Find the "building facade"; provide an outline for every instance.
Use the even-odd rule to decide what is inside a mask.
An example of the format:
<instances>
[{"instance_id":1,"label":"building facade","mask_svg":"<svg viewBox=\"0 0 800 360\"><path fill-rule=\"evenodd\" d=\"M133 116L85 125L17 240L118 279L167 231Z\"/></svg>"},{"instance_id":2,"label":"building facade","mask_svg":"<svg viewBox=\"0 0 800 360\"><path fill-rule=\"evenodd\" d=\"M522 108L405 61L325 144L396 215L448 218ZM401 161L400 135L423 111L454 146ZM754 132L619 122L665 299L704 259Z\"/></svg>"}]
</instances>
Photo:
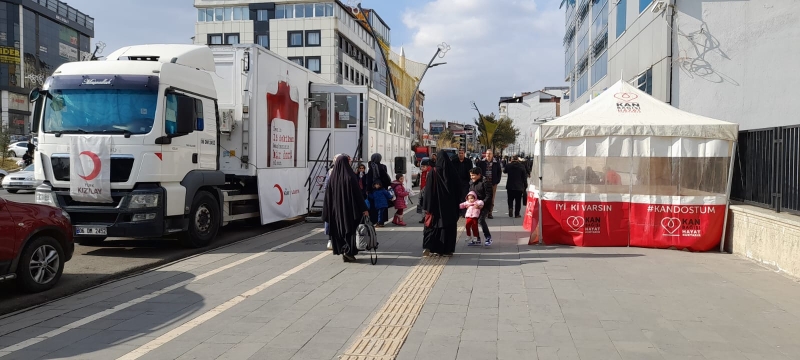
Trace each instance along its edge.
<instances>
[{"instance_id":1,"label":"building facade","mask_svg":"<svg viewBox=\"0 0 800 360\"><path fill-rule=\"evenodd\" d=\"M0 94L2 112L1 117L3 125L8 125L11 133L22 135L31 133L28 93L34 88L42 85L44 81L61 64L72 61L87 60L91 57L90 42L94 35L94 19L60 1L54 0L0 0Z\"/></svg>"},{"instance_id":2,"label":"building facade","mask_svg":"<svg viewBox=\"0 0 800 360\"><path fill-rule=\"evenodd\" d=\"M499 102L498 118L508 118L512 120L514 125L520 132L517 142L509 147L512 153L530 153L530 145L534 140L534 135L540 124L547 122L563 115L569 110L569 87L545 87L544 89L532 92L523 92L520 96L502 97Z\"/></svg>"},{"instance_id":3,"label":"building facade","mask_svg":"<svg viewBox=\"0 0 800 360\"><path fill-rule=\"evenodd\" d=\"M376 41L366 25L357 18L357 11L337 1L308 1L298 0L288 1L274 0L270 2L251 0L195 0L197 15L194 40L196 44L216 45L246 43L256 43L307 68L336 83L375 86L374 74L378 68L376 60Z\"/></svg>"},{"instance_id":4,"label":"building facade","mask_svg":"<svg viewBox=\"0 0 800 360\"><path fill-rule=\"evenodd\" d=\"M793 211L800 214L800 196L796 187L800 176L800 135L798 131L800 104L790 90L792 85L800 81L800 73L796 69L800 51L800 2L792 0L752 1L627 0L565 0L561 3L566 15L565 56L565 77L570 83L574 110L620 79L624 79L657 98L685 111L725 121L738 123L740 130L732 186L731 198L778 211Z\"/></svg>"},{"instance_id":5,"label":"building facade","mask_svg":"<svg viewBox=\"0 0 800 360\"><path fill-rule=\"evenodd\" d=\"M417 91L416 98L414 104L414 109L411 110L415 112L414 113L415 122L414 125L413 133L421 142L421 137L423 133L424 115L424 108L425 94L421 91Z\"/></svg>"}]
</instances>

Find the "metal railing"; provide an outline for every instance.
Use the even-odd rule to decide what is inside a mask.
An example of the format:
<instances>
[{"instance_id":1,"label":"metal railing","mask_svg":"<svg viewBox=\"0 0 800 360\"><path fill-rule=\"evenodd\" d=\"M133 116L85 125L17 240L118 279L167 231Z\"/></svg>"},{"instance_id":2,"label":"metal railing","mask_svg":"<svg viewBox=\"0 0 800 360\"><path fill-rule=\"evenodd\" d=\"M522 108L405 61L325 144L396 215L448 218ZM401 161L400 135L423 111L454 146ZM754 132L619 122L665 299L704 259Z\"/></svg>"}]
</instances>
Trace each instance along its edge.
<instances>
[{"instance_id":1,"label":"metal railing","mask_svg":"<svg viewBox=\"0 0 800 360\"><path fill-rule=\"evenodd\" d=\"M731 194L731 198L752 205L770 209L780 212L787 212L800 215L800 126L787 126L765 129L740 131L737 150Z\"/></svg>"}]
</instances>

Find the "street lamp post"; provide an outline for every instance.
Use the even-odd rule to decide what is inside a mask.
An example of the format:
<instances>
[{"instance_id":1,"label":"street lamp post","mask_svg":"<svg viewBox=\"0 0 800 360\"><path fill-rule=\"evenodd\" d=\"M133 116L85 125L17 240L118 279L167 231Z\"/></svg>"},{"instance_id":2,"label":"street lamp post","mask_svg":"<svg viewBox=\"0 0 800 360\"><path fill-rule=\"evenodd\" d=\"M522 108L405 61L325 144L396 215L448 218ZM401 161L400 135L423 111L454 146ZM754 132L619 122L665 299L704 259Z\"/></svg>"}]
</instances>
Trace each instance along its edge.
<instances>
[{"instance_id":1,"label":"street lamp post","mask_svg":"<svg viewBox=\"0 0 800 360\"><path fill-rule=\"evenodd\" d=\"M411 128L412 134L416 135L416 112L414 107L418 91L422 81L425 75L430 68L445 64L447 63L441 63L433 64L433 61L438 57L443 58L450 49L450 47L447 43L443 42L442 44L438 45L437 50L434 55L429 62L422 74L420 78L414 91L411 96L412 98L409 107L411 111L412 115Z\"/></svg>"}]
</instances>

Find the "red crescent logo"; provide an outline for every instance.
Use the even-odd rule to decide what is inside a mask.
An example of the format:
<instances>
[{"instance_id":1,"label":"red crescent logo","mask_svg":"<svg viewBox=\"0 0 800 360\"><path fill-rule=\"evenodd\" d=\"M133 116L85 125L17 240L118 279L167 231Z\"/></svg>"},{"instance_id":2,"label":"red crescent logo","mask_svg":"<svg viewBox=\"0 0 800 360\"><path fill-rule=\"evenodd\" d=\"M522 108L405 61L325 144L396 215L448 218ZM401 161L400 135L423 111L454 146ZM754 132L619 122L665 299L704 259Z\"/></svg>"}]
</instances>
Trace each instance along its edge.
<instances>
[{"instance_id":1,"label":"red crescent logo","mask_svg":"<svg viewBox=\"0 0 800 360\"><path fill-rule=\"evenodd\" d=\"M282 188L277 184L275 184L274 187L275 188L279 190L280 198L281 199L277 202L275 203L278 205L282 205L283 201L284 201L284 197Z\"/></svg>"},{"instance_id":2,"label":"red crescent logo","mask_svg":"<svg viewBox=\"0 0 800 360\"><path fill-rule=\"evenodd\" d=\"M84 151L79 154L79 156L82 155L88 156L92 160L93 164L93 169L91 173L86 176L80 175L78 176L87 181L94 180L99 174L101 170L101 161L97 154L89 151Z\"/></svg>"}]
</instances>

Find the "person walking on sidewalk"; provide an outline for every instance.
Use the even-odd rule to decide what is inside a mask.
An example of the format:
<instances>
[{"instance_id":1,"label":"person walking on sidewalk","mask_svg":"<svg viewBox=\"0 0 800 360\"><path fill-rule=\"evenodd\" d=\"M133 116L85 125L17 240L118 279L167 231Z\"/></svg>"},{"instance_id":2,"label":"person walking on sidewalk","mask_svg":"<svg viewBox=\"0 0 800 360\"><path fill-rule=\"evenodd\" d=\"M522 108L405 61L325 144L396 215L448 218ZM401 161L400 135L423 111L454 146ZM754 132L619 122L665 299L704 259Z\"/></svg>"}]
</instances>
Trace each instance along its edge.
<instances>
[{"instance_id":1,"label":"person walking on sidewalk","mask_svg":"<svg viewBox=\"0 0 800 360\"><path fill-rule=\"evenodd\" d=\"M373 185L376 181L380 181L382 189L387 189L391 183L391 179L388 174L388 170L386 165L381 163L382 159L382 155L378 153L373 153L368 164L368 169L366 183L369 184L369 189L368 194L375 190L374 189ZM374 205L370 210L370 219L375 224L379 224L378 215L375 211ZM382 218L384 223L388 218L388 207L381 213L381 220Z\"/></svg>"},{"instance_id":2,"label":"person walking on sidewalk","mask_svg":"<svg viewBox=\"0 0 800 360\"><path fill-rule=\"evenodd\" d=\"M457 224L459 217L459 210L461 185L455 168L446 152L442 149L438 154L434 169L429 172L422 206L429 218L426 222L423 234L423 256L428 256L432 253L451 257L455 250L457 232Z\"/></svg>"},{"instance_id":3,"label":"person walking on sidewalk","mask_svg":"<svg viewBox=\"0 0 800 360\"><path fill-rule=\"evenodd\" d=\"M494 207L494 201L496 194L497 187L501 180L502 176L502 171L500 163L494 158L492 149L487 149L485 160L478 162L477 167L481 169L482 171L483 178L492 185L492 194L491 201L484 200L485 204L485 208L488 208L488 219L494 219L492 214Z\"/></svg>"},{"instance_id":4,"label":"person walking on sidewalk","mask_svg":"<svg viewBox=\"0 0 800 360\"><path fill-rule=\"evenodd\" d=\"M461 198L465 198L469 191L470 173L471 169L474 167L473 162L469 159L465 157L465 148L460 148L458 152L458 156L454 163L458 172L458 176L462 186L461 193ZM466 210L461 210L461 216L464 217Z\"/></svg>"},{"instance_id":5,"label":"person walking on sidewalk","mask_svg":"<svg viewBox=\"0 0 800 360\"><path fill-rule=\"evenodd\" d=\"M344 262L355 262L358 251L355 241L357 228L363 218L369 214L359 186L357 176L352 170L348 156L339 156L335 162L325 193L322 216L323 220L329 224L329 235L335 255L342 255Z\"/></svg>"},{"instance_id":6,"label":"person walking on sidewalk","mask_svg":"<svg viewBox=\"0 0 800 360\"><path fill-rule=\"evenodd\" d=\"M485 239L485 245L488 246L492 244L492 238L486 219L489 213L488 204L494 200L492 191L493 189L492 185L482 175L481 169L476 167L472 169L471 174L470 192L476 193L477 199L483 201L484 205L481 210L478 222L482 229ZM482 242L479 235L468 244L471 246L480 246Z\"/></svg>"},{"instance_id":7,"label":"person walking on sidewalk","mask_svg":"<svg viewBox=\"0 0 800 360\"><path fill-rule=\"evenodd\" d=\"M405 210L407 207L406 198L410 193L405 189L404 184L405 179L403 174L396 174L396 180L392 182L391 186L395 194L394 206L396 210L392 223L399 226L404 226L408 225L403 221L404 208Z\"/></svg>"},{"instance_id":8,"label":"person walking on sidewalk","mask_svg":"<svg viewBox=\"0 0 800 360\"><path fill-rule=\"evenodd\" d=\"M423 207L422 207L424 196L424 190L426 186L427 180L427 176L429 172L430 168L430 164L429 160L425 159L420 162L421 169L420 180L420 191L418 205L416 210L418 214L423 214ZM419 221L419 223L424 223L424 215Z\"/></svg>"},{"instance_id":9,"label":"person walking on sidewalk","mask_svg":"<svg viewBox=\"0 0 800 360\"><path fill-rule=\"evenodd\" d=\"M373 185L373 189L369 196L369 201L372 206L372 208L376 210L377 218L375 227L383 227L387 219L384 214L388 214L388 210L389 202L392 201L392 195L384 188L379 180L376 180Z\"/></svg>"},{"instance_id":10,"label":"person walking on sidewalk","mask_svg":"<svg viewBox=\"0 0 800 360\"><path fill-rule=\"evenodd\" d=\"M513 156L510 162L506 166L503 171L504 173L508 174L507 183L506 183L508 206L509 211L508 212L509 217L521 218L520 212L524 194L527 188L527 171L524 165L522 164L517 156Z\"/></svg>"},{"instance_id":11,"label":"person walking on sidewalk","mask_svg":"<svg viewBox=\"0 0 800 360\"><path fill-rule=\"evenodd\" d=\"M474 240L480 237L478 230L478 222L481 210L484 204L483 201L477 199L477 195L474 191L470 191L466 197L466 201L460 204L461 209L466 209L465 217L466 219L466 231L467 237L466 241L469 245Z\"/></svg>"}]
</instances>

